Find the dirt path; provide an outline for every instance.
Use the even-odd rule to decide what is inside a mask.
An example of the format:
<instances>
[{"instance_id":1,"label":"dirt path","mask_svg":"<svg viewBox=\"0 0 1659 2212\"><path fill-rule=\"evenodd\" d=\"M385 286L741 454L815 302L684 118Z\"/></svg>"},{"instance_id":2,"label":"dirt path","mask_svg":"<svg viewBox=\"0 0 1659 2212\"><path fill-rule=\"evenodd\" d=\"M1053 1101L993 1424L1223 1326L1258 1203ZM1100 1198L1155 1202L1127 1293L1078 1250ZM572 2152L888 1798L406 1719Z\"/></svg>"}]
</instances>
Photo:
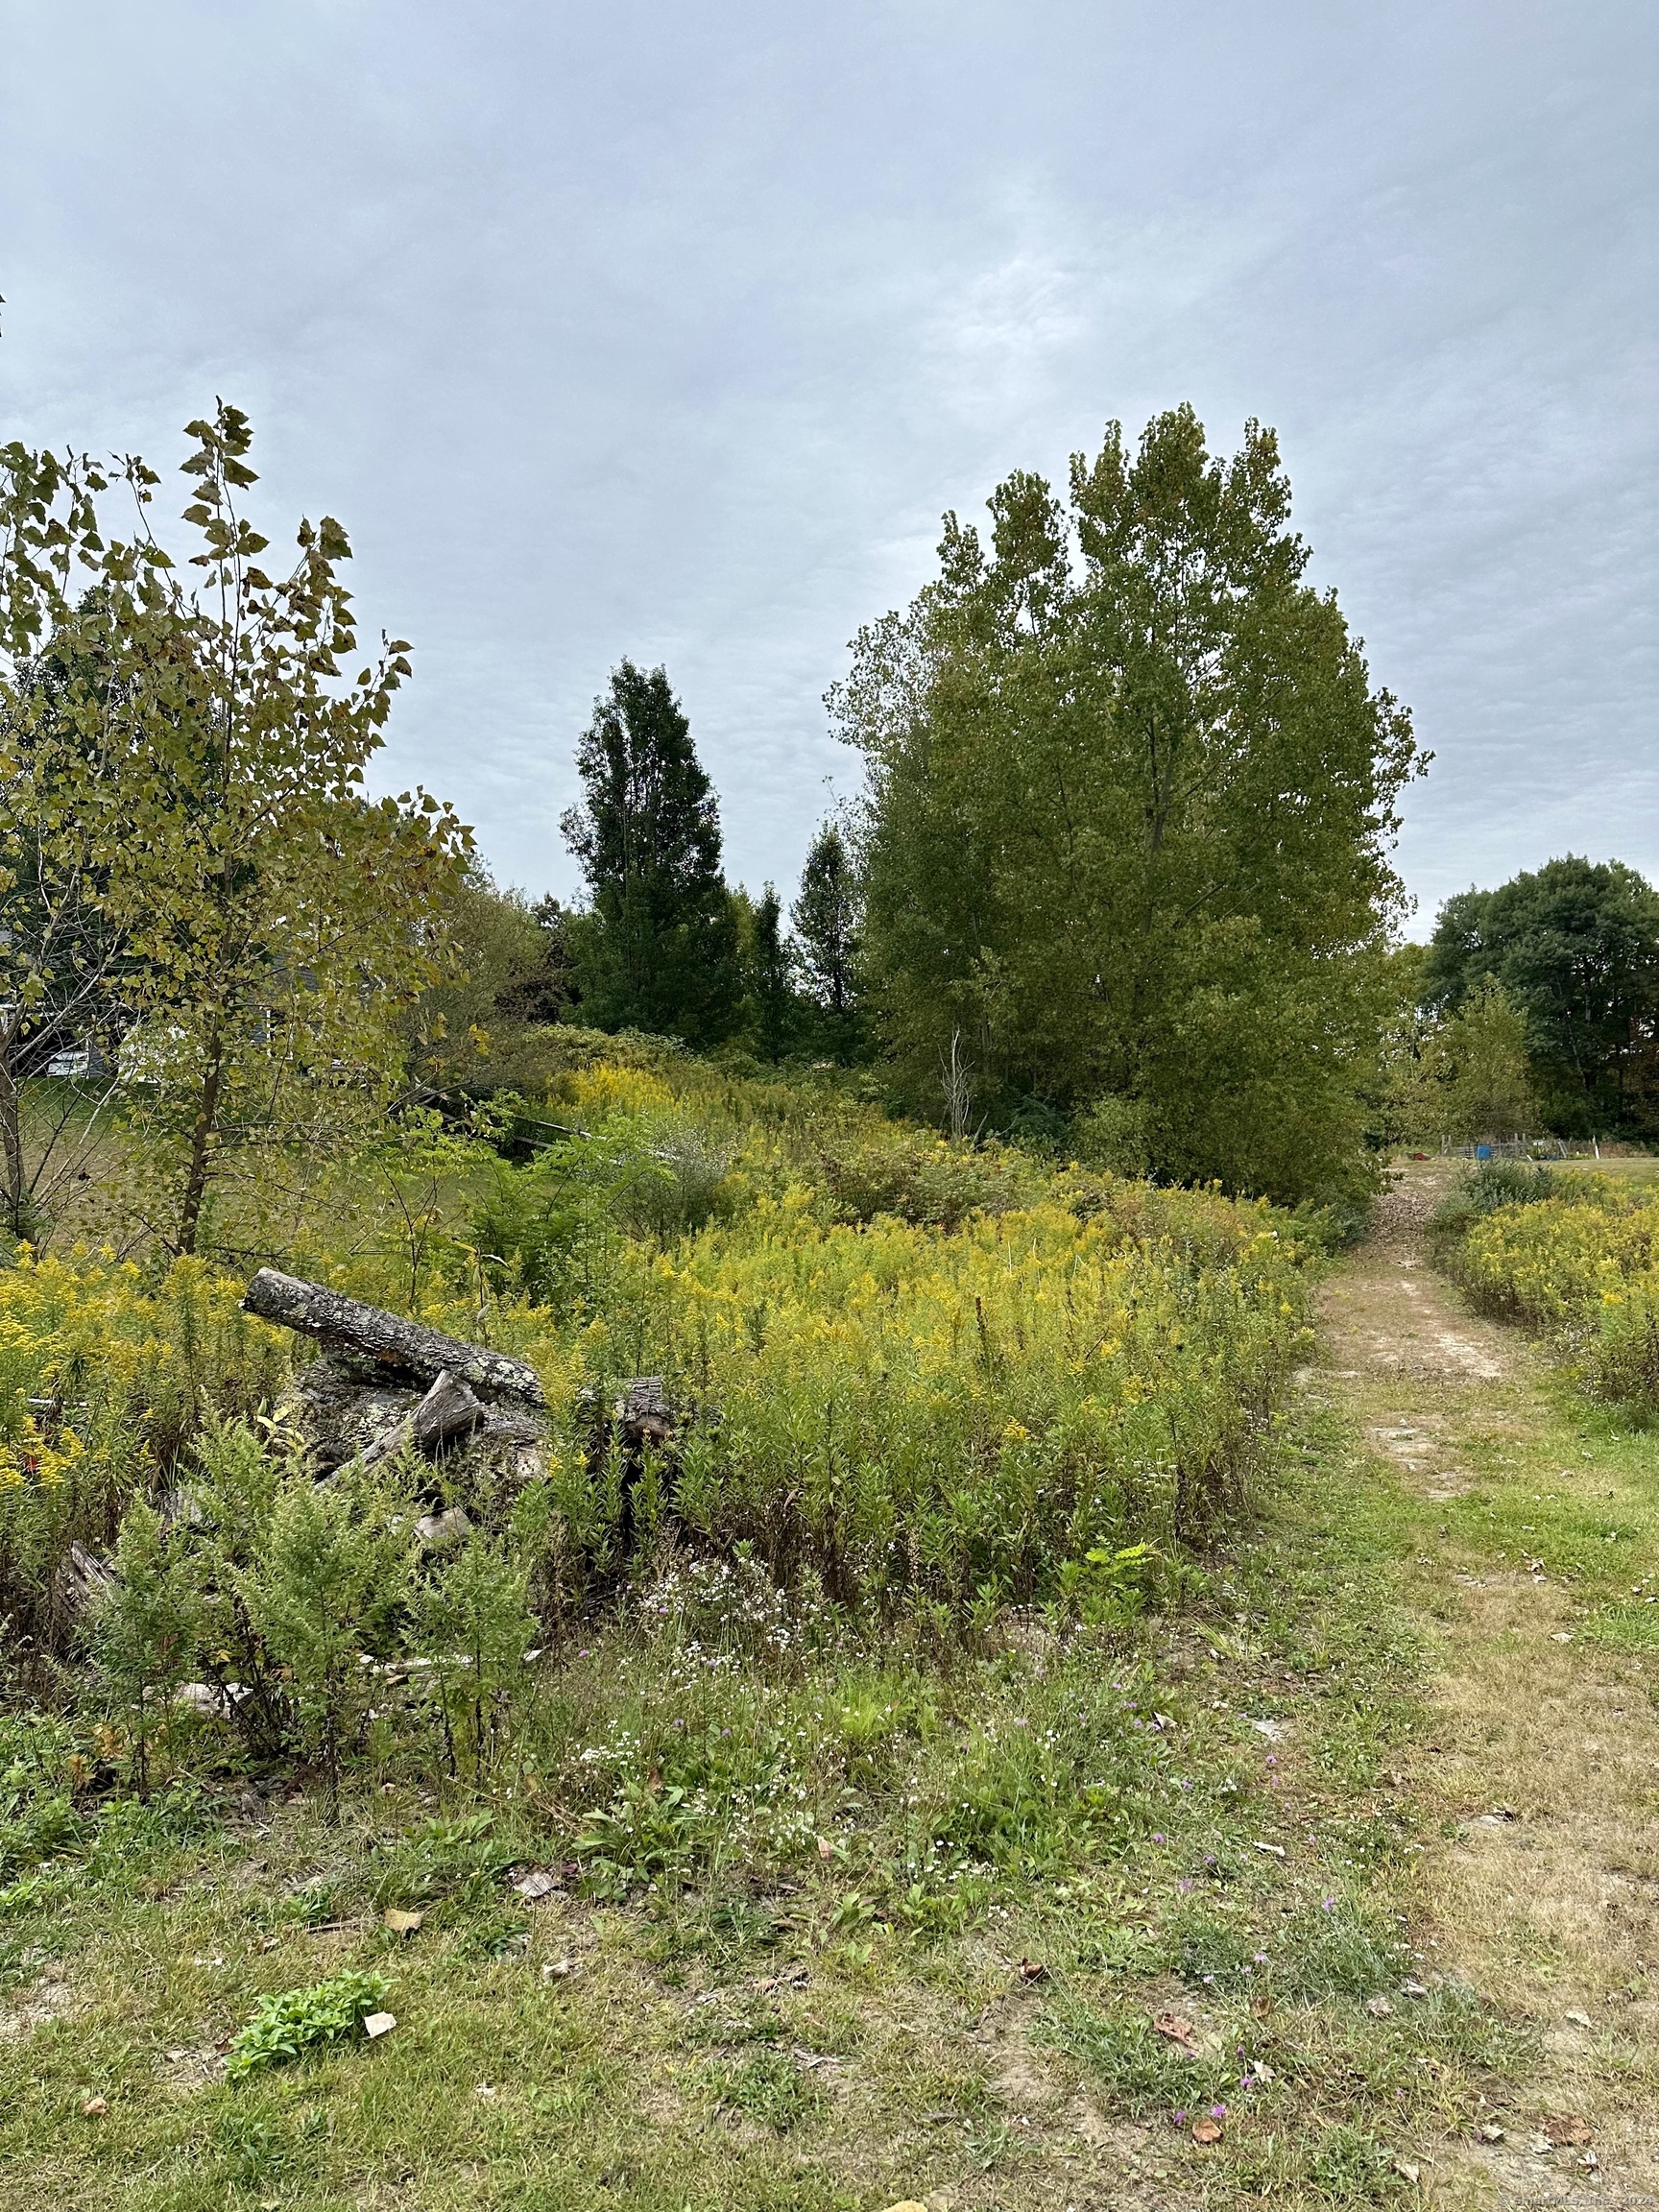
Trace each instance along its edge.
<instances>
[{"instance_id":1,"label":"dirt path","mask_svg":"<svg viewBox=\"0 0 1659 2212\"><path fill-rule=\"evenodd\" d=\"M1395 1465L1414 1501L1407 1598L1439 1648L1431 1726L1407 1784L1441 1835L1422 1863L1421 1906L1445 1971L1460 1975L1530 2022L1538 2054L1510 2104L1492 2117L1503 2137L1440 2164L1435 2199L1512 2207L1628 2208L1659 2206L1659 1721L1638 1656L1594 1643L1579 1633L1574 1575L1528 1551L1527 1532L1618 1520L1638 1499L1650 1525L1652 1452L1645 1439L1611 1440L1549 1393L1547 1368L1527 1337L1473 1316L1429 1262L1422 1229L1447 1176L1434 1161L1414 1168L1382 1208L1374 1237L1328 1284L1323 1304L1328 1364L1314 1384L1350 1406L1373 1449Z\"/></svg>"}]
</instances>

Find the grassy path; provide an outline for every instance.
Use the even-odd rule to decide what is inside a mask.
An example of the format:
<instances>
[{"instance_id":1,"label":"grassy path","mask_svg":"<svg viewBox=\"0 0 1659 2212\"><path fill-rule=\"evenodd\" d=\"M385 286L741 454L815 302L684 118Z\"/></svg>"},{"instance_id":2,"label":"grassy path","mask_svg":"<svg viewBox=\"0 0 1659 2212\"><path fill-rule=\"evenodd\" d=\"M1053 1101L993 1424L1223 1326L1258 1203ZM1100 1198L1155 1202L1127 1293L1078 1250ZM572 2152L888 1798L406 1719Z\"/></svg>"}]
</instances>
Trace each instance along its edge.
<instances>
[{"instance_id":1,"label":"grassy path","mask_svg":"<svg viewBox=\"0 0 1659 2212\"><path fill-rule=\"evenodd\" d=\"M1440 1965L1493 1996L1526 2031L1527 2057L1485 2125L1503 2135L1438 2157L1434 2196L1511 2206L1650 2206L1659 2200L1659 1455L1653 1437L1635 1434L1573 1396L1522 1335L1474 1318L1428 1263L1421 1232L1443 1171L1436 1162L1416 1169L1385 1204L1375 1237L1326 1286L1326 1364L1310 1385L1355 1420L1370 1451L1397 1470L1406 1547L1400 1596L1422 1624L1431 1652L1428 1710L1397 1778L1418 1804L1429 1847L1420 1860L1415 1915Z\"/></svg>"}]
</instances>

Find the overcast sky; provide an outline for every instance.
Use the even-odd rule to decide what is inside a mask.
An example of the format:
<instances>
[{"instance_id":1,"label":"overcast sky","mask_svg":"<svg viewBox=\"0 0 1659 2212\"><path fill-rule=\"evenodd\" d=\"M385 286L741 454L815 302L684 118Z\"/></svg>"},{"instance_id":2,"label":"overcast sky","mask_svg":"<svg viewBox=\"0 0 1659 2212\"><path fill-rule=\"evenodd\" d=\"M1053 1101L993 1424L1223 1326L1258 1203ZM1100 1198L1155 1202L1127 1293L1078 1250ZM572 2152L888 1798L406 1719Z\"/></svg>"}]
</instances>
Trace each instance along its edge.
<instances>
[{"instance_id":1,"label":"overcast sky","mask_svg":"<svg viewBox=\"0 0 1659 2212\"><path fill-rule=\"evenodd\" d=\"M285 541L299 513L335 512L352 534L361 613L414 640L416 676L395 713L386 783L421 780L458 804L502 879L567 894L576 880L556 824L574 793L571 744L614 661L665 661L721 794L731 877L786 888L830 794L856 787L856 762L829 736L821 698L857 624L909 598L929 574L943 509L971 512L1013 467L1063 477L1068 452L1188 397L1224 448L1251 415L1277 426L1315 564L1437 760L1410 796L1400 857L1426 927L1444 896L1573 849L1659 871L1656 268L1659 12L1651 0L1006 0L797 6L540 0L0 0L0 437L180 458L180 425L223 393L254 416L260 523Z\"/></svg>"}]
</instances>

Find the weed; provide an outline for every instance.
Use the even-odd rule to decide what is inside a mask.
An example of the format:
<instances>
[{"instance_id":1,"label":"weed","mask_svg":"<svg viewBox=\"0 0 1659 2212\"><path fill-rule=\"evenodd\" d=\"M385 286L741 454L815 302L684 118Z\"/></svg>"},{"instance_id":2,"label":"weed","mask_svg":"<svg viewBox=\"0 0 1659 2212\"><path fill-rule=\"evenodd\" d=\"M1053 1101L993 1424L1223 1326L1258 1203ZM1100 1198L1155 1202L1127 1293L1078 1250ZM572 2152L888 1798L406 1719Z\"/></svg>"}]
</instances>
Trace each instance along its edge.
<instances>
[{"instance_id":1,"label":"weed","mask_svg":"<svg viewBox=\"0 0 1659 2212\"><path fill-rule=\"evenodd\" d=\"M1205 2105L1223 2098L1238 2077L1221 2059L1190 2054L1177 2042L1155 2032L1146 2013L1123 2004L1099 2009L1070 1994L1053 2004L1043 2022L1044 2037L1081 2061L1110 2088L1121 2108L1133 2116Z\"/></svg>"},{"instance_id":2,"label":"weed","mask_svg":"<svg viewBox=\"0 0 1659 2212\"><path fill-rule=\"evenodd\" d=\"M233 2038L227 2064L228 2079L235 2083L263 2069L290 2063L313 2052L361 2038L365 2017L381 2008L387 1987L379 1976L349 1971L310 1986L263 1997L248 2024Z\"/></svg>"},{"instance_id":3,"label":"weed","mask_svg":"<svg viewBox=\"0 0 1659 2212\"><path fill-rule=\"evenodd\" d=\"M715 2071L709 2076L721 2108L741 2111L782 2135L815 2115L825 2104L825 2092L786 2050L764 2048Z\"/></svg>"}]
</instances>

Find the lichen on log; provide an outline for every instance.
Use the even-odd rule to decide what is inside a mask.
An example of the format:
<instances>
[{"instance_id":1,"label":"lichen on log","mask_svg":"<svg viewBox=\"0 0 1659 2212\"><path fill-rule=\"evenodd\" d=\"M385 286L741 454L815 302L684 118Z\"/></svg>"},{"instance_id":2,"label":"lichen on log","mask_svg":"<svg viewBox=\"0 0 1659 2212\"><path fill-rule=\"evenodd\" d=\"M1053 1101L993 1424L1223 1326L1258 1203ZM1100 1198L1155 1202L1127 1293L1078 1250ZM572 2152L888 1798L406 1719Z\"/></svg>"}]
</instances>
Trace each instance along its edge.
<instances>
[{"instance_id":1,"label":"lichen on log","mask_svg":"<svg viewBox=\"0 0 1659 2212\"><path fill-rule=\"evenodd\" d=\"M256 1272L242 1302L245 1311L402 1371L430 1385L446 1372L485 1399L508 1399L536 1408L545 1406L541 1381L527 1363L482 1347L458 1340L429 1327L268 1267Z\"/></svg>"}]
</instances>

